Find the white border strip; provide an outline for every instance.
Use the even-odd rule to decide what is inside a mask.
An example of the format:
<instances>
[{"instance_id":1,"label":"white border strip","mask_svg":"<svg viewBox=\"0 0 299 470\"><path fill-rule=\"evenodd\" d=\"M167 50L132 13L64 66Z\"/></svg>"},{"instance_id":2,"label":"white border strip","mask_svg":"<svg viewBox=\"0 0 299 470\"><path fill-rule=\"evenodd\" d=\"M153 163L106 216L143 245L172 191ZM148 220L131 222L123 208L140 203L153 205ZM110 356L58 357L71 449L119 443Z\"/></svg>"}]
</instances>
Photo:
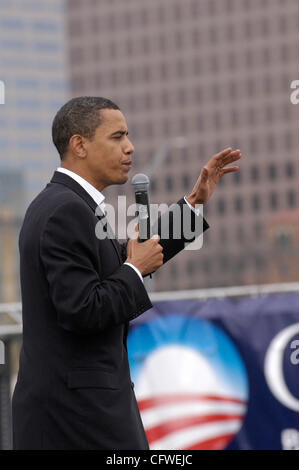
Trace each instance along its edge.
<instances>
[{"instance_id":1,"label":"white border strip","mask_svg":"<svg viewBox=\"0 0 299 470\"><path fill-rule=\"evenodd\" d=\"M166 301L171 300L202 299L217 298L248 296L257 296L278 293L299 292L299 283L264 284L264 285L241 286L218 288L195 290L176 291L164 292L152 292L148 294L152 302Z\"/></svg>"}]
</instances>

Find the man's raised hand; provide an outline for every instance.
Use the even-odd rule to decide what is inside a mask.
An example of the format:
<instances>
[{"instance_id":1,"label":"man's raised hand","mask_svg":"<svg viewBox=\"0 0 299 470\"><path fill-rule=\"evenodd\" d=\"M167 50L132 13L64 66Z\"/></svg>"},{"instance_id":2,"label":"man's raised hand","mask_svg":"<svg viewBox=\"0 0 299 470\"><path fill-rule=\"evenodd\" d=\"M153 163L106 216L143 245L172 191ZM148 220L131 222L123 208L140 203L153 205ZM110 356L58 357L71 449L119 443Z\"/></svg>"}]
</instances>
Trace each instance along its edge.
<instances>
[{"instance_id":1,"label":"man's raised hand","mask_svg":"<svg viewBox=\"0 0 299 470\"><path fill-rule=\"evenodd\" d=\"M218 182L223 175L227 173L235 172L239 170L238 166L227 167L227 165L239 160L242 156L240 149L232 151L232 148L227 148L212 157L210 160L202 169L198 179L190 194L186 198L191 205L195 207L195 204L204 204L209 200L213 193Z\"/></svg>"}]
</instances>

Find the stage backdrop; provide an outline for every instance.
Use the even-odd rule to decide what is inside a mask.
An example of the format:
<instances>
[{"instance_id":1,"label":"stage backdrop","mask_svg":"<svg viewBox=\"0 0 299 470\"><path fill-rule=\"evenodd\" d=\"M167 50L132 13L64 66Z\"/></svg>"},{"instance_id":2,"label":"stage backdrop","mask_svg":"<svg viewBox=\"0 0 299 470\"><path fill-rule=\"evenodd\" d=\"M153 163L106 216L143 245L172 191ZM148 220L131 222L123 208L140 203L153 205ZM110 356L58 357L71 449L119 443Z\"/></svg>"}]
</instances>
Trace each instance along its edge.
<instances>
[{"instance_id":1,"label":"stage backdrop","mask_svg":"<svg viewBox=\"0 0 299 470\"><path fill-rule=\"evenodd\" d=\"M156 302L153 308L132 322L128 338L128 348L132 379L141 414L151 449L299 449L299 294L275 294L253 298L170 301Z\"/></svg>"}]
</instances>

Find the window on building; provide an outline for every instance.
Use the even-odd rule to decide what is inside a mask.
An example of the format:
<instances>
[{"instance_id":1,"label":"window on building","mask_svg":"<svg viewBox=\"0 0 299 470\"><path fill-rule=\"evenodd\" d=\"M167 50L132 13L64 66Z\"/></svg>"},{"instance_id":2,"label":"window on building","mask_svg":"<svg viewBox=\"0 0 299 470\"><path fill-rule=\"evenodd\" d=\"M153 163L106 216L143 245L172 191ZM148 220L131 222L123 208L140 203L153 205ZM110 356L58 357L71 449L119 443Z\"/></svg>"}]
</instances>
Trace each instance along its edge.
<instances>
[{"instance_id":1,"label":"window on building","mask_svg":"<svg viewBox=\"0 0 299 470\"><path fill-rule=\"evenodd\" d=\"M255 89L255 82L253 78L250 78L248 79L247 80L246 86L247 90L247 96L250 98L254 96L256 90Z\"/></svg>"},{"instance_id":2,"label":"window on building","mask_svg":"<svg viewBox=\"0 0 299 470\"><path fill-rule=\"evenodd\" d=\"M252 157L254 157L254 153L255 155L259 150L259 144L258 137L256 136L252 136L249 141L249 151Z\"/></svg>"},{"instance_id":3,"label":"window on building","mask_svg":"<svg viewBox=\"0 0 299 470\"><path fill-rule=\"evenodd\" d=\"M243 201L241 197L239 196L237 196L234 200L234 207L236 212L238 213L242 213L243 209Z\"/></svg>"},{"instance_id":4,"label":"window on building","mask_svg":"<svg viewBox=\"0 0 299 470\"><path fill-rule=\"evenodd\" d=\"M261 223L259 222L255 222L253 226L254 236L256 239L257 240L258 240L262 237L263 233L263 228Z\"/></svg>"},{"instance_id":5,"label":"window on building","mask_svg":"<svg viewBox=\"0 0 299 470\"><path fill-rule=\"evenodd\" d=\"M261 254L256 256L255 255L254 260L256 269L260 272L261 271L265 271L265 270L267 267L267 263L265 257Z\"/></svg>"},{"instance_id":6,"label":"window on building","mask_svg":"<svg viewBox=\"0 0 299 470\"><path fill-rule=\"evenodd\" d=\"M225 200L221 199L218 199L217 204L217 210L219 215L224 215L226 210L226 205Z\"/></svg>"},{"instance_id":7,"label":"window on building","mask_svg":"<svg viewBox=\"0 0 299 470\"><path fill-rule=\"evenodd\" d=\"M267 36L269 33L269 23L268 18L264 17L265 18L261 18L261 32L263 36Z\"/></svg>"},{"instance_id":8,"label":"window on building","mask_svg":"<svg viewBox=\"0 0 299 470\"><path fill-rule=\"evenodd\" d=\"M150 182L150 191L153 195L156 192L157 188L157 180L154 178L152 178Z\"/></svg>"},{"instance_id":9,"label":"window on building","mask_svg":"<svg viewBox=\"0 0 299 470\"><path fill-rule=\"evenodd\" d=\"M77 75L79 76L73 76L71 80L71 87L73 92L76 92L83 89L81 88L84 88L85 84L85 77L81 76Z\"/></svg>"},{"instance_id":10,"label":"window on building","mask_svg":"<svg viewBox=\"0 0 299 470\"><path fill-rule=\"evenodd\" d=\"M286 177L290 179L294 177L295 175L295 168L293 162L287 162L285 168L286 173Z\"/></svg>"},{"instance_id":11,"label":"window on building","mask_svg":"<svg viewBox=\"0 0 299 470\"><path fill-rule=\"evenodd\" d=\"M289 44L283 44L281 47L280 54L282 62L287 62L290 58L290 48Z\"/></svg>"},{"instance_id":12,"label":"window on building","mask_svg":"<svg viewBox=\"0 0 299 470\"><path fill-rule=\"evenodd\" d=\"M206 258L202 260L202 266L204 273L209 274L211 274L212 270L212 262L210 258Z\"/></svg>"},{"instance_id":13,"label":"window on building","mask_svg":"<svg viewBox=\"0 0 299 470\"><path fill-rule=\"evenodd\" d=\"M245 238L245 234L244 230L243 225L239 225L237 228L236 234L237 238L237 240L239 243L243 243Z\"/></svg>"},{"instance_id":14,"label":"window on building","mask_svg":"<svg viewBox=\"0 0 299 470\"><path fill-rule=\"evenodd\" d=\"M175 45L177 49L181 49L183 46L183 33L180 31L176 31L175 36Z\"/></svg>"},{"instance_id":15,"label":"window on building","mask_svg":"<svg viewBox=\"0 0 299 470\"><path fill-rule=\"evenodd\" d=\"M226 0L226 4L225 7L227 11L228 12L232 12L235 8L235 0Z\"/></svg>"},{"instance_id":16,"label":"window on building","mask_svg":"<svg viewBox=\"0 0 299 470\"><path fill-rule=\"evenodd\" d=\"M166 175L165 182L165 186L167 190L168 191L172 191L173 189L173 180L171 176L169 174L167 177Z\"/></svg>"},{"instance_id":17,"label":"window on building","mask_svg":"<svg viewBox=\"0 0 299 470\"><path fill-rule=\"evenodd\" d=\"M261 208L261 200L259 195L256 194L252 196L252 208L254 212L258 212Z\"/></svg>"},{"instance_id":18,"label":"window on building","mask_svg":"<svg viewBox=\"0 0 299 470\"><path fill-rule=\"evenodd\" d=\"M274 111L272 106L270 105L268 106L266 106L265 111L265 115L267 122L271 123L272 121L273 123L274 117Z\"/></svg>"},{"instance_id":19,"label":"window on building","mask_svg":"<svg viewBox=\"0 0 299 470\"><path fill-rule=\"evenodd\" d=\"M291 150L293 147L293 137L291 133L287 133L285 136L285 145L287 150Z\"/></svg>"},{"instance_id":20,"label":"window on building","mask_svg":"<svg viewBox=\"0 0 299 470\"><path fill-rule=\"evenodd\" d=\"M264 48L266 49L263 49L262 53L262 57L263 65L269 65L271 61L271 53L269 48Z\"/></svg>"},{"instance_id":21,"label":"window on building","mask_svg":"<svg viewBox=\"0 0 299 470\"><path fill-rule=\"evenodd\" d=\"M232 109L231 112L231 122L232 126L238 126L239 122L239 113L237 109Z\"/></svg>"},{"instance_id":22,"label":"window on building","mask_svg":"<svg viewBox=\"0 0 299 470\"><path fill-rule=\"evenodd\" d=\"M259 168L255 166L252 166L250 170L250 177L252 182L258 182L259 180Z\"/></svg>"},{"instance_id":23,"label":"window on building","mask_svg":"<svg viewBox=\"0 0 299 470\"><path fill-rule=\"evenodd\" d=\"M272 181L277 179L277 169L275 165L274 164L270 164L268 167L268 175L270 180L272 180Z\"/></svg>"},{"instance_id":24,"label":"window on building","mask_svg":"<svg viewBox=\"0 0 299 470\"><path fill-rule=\"evenodd\" d=\"M279 19L279 31L281 34L285 34L287 31L287 18L285 16L281 16Z\"/></svg>"},{"instance_id":25,"label":"window on building","mask_svg":"<svg viewBox=\"0 0 299 470\"><path fill-rule=\"evenodd\" d=\"M253 34L253 30L252 23L249 21L245 21L243 30L245 38L249 39L252 38ZM249 0L251 1L253 0Z\"/></svg>"},{"instance_id":26,"label":"window on building","mask_svg":"<svg viewBox=\"0 0 299 470\"><path fill-rule=\"evenodd\" d=\"M241 183L242 179L241 173L240 170L234 173L233 174L233 180L234 184L239 185Z\"/></svg>"},{"instance_id":27,"label":"window on building","mask_svg":"<svg viewBox=\"0 0 299 470\"><path fill-rule=\"evenodd\" d=\"M168 136L170 133L170 121L167 119L165 119L162 123L163 134L164 136Z\"/></svg>"},{"instance_id":28,"label":"window on building","mask_svg":"<svg viewBox=\"0 0 299 470\"><path fill-rule=\"evenodd\" d=\"M182 183L183 189L189 189L191 184L190 181L190 175L188 174L183 174L182 177Z\"/></svg>"},{"instance_id":29,"label":"window on building","mask_svg":"<svg viewBox=\"0 0 299 470\"><path fill-rule=\"evenodd\" d=\"M171 276L173 280L176 280L178 275L178 272L177 267L174 263L171 267Z\"/></svg>"},{"instance_id":30,"label":"window on building","mask_svg":"<svg viewBox=\"0 0 299 470\"><path fill-rule=\"evenodd\" d=\"M84 60L84 53L82 48L80 47L75 47L71 49L70 58L71 64L75 65L76 64L81 64Z\"/></svg>"},{"instance_id":31,"label":"window on building","mask_svg":"<svg viewBox=\"0 0 299 470\"><path fill-rule=\"evenodd\" d=\"M279 203L278 194L275 192L271 192L269 195L269 201L271 210L276 210L278 209Z\"/></svg>"},{"instance_id":32,"label":"window on building","mask_svg":"<svg viewBox=\"0 0 299 470\"><path fill-rule=\"evenodd\" d=\"M275 150L276 144L276 138L274 134L269 134L267 137L267 149L269 152L273 152Z\"/></svg>"},{"instance_id":33,"label":"window on building","mask_svg":"<svg viewBox=\"0 0 299 470\"><path fill-rule=\"evenodd\" d=\"M230 263L229 261L229 257L226 255L222 255L219 260L220 270L224 273L228 271Z\"/></svg>"},{"instance_id":34,"label":"window on building","mask_svg":"<svg viewBox=\"0 0 299 470\"><path fill-rule=\"evenodd\" d=\"M248 116L247 114L248 124L251 125L256 125L257 123L257 113L255 108L252 108L248 109Z\"/></svg>"},{"instance_id":35,"label":"window on building","mask_svg":"<svg viewBox=\"0 0 299 470\"><path fill-rule=\"evenodd\" d=\"M226 243L228 239L227 232L226 228L225 227L221 229L219 233L219 241L221 244L225 244Z\"/></svg>"},{"instance_id":36,"label":"window on building","mask_svg":"<svg viewBox=\"0 0 299 470\"><path fill-rule=\"evenodd\" d=\"M235 268L237 273L241 273L245 270L246 264L245 258L243 257L239 257L236 261Z\"/></svg>"},{"instance_id":37,"label":"window on building","mask_svg":"<svg viewBox=\"0 0 299 470\"><path fill-rule=\"evenodd\" d=\"M214 125L214 126L216 130L220 130L222 126L222 119L221 119L222 117L220 113L216 112L213 117Z\"/></svg>"},{"instance_id":38,"label":"window on building","mask_svg":"<svg viewBox=\"0 0 299 470\"><path fill-rule=\"evenodd\" d=\"M190 276L194 274L195 270L195 266L194 261L190 260L187 262L186 269L187 272L189 276L190 274Z\"/></svg>"},{"instance_id":39,"label":"window on building","mask_svg":"<svg viewBox=\"0 0 299 470\"><path fill-rule=\"evenodd\" d=\"M193 46L198 46L200 43L200 31L197 29L196 29L192 31L192 38Z\"/></svg>"},{"instance_id":40,"label":"window on building","mask_svg":"<svg viewBox=\"0 0 299 470\"><path fill-rule=\"evenodd\" d=\"M233 23L229 23L231 24L228 24L226 32L227 41L231 42L235 41L236 37L236 31L235 24Z\"/></svg>"},{"instance_id":41,"label":"window on building","mask_svg":"<svg viewBox=\"0 0 299 470\"><path fill-rule=\"evenodd\" d=\"M212 26L209 31L210 42L211 44L215 44L219 42L219 36L218 29L216 27Z\"/></svg>"},{"instance_id":42,"label":"window on building","mask_svg":"<svg viewBox=\"0 0 299 470\"><path fill-rule=\"evenodd\" d=\"M287 193L287 204L289 208L294 208L296 205L296 194L294 190L289 190Z\"/></svg>"},{"instance_id":43,"label":"window on building","mask_svg":"<svg viewBox=\"0 0 299 470\"><path fill-rule=\"evenodd\" d=\"M161 103L163 106L164 107L168 107L170 102L170 98L168 92L164 90L161 95Z\"/></svg>"}]
</instances>

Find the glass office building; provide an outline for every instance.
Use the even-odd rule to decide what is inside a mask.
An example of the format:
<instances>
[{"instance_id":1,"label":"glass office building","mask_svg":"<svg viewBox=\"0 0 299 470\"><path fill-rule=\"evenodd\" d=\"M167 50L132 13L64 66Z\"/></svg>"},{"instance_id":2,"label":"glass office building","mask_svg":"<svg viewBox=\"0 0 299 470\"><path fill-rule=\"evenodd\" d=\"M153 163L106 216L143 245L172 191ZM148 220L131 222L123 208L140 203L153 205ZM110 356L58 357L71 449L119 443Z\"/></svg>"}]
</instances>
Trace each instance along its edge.
<instances>
[{"instance_id":1,"label":"glass office building","mask_svg":"<svg viewBox=\"0 0 299 470\"><path fill-rule=\"evenodd\" d=\"M51 141L51 122L56 111L66 99L67 91L64 15L64 2L60 0L0 0L0 80L5 84L5 104L0 105L0 170L8 168L23 172L26 195L26 204L36 195L45 184L57 164L57 155Z\"/></svg>"},{"instance_id":2,"label":"glass office building","mask_svg":"<svg viewBox=\"0 0 299 470\"><path fill-rule=\"evenodd\" d=\"M57 110L67 98L66 53L65 45L64 4L63 0L0 0L0 81L1 85L0 114L0 240L1 244L0 291L0 301L7 302L19 300L18 244L17 240L25 209L38 192L45 186L59 162L59 158L51 140L51 122Z\"/></svg>"}]
</instances>

